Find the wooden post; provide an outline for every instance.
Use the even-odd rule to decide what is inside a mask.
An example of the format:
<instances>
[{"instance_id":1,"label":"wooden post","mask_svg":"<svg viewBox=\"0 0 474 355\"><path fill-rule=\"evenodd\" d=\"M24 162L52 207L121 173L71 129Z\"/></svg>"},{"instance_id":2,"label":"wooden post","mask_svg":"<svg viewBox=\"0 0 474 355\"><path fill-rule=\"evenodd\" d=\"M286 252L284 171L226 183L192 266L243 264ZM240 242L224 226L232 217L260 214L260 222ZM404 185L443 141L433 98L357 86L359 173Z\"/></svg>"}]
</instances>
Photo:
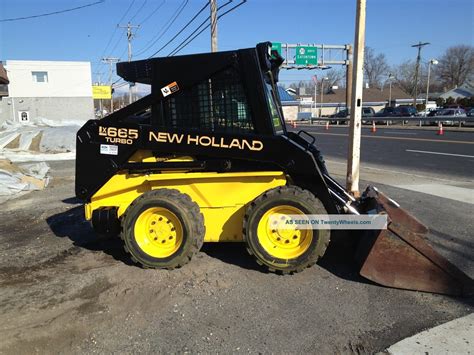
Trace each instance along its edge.
<instances>
[{"instance_id":1,"label":"wooden post","mask_svg":"<svg viewBox=\"0 0 474 355\"><path fill-rule=\"evenodd\" d=\"M362 102L363 86L363 68L364 58L365 36L366 8L366 0L357 0L356 25L355 29L353 75L350 121L349 144L346 183L347 190L356 197L360 195L359 189L360 157L361 125Z\"/></svg>"},{"instance_id":2,"label":"wooden post","mask_svg":"<svg viewBox=\"0 0 474 355\"><path fill-rule=\"evenodd\" d=\"M217 7L216 0L210 0L211 20L211 52L217 52Z\"/></svg>"}]
</instances>

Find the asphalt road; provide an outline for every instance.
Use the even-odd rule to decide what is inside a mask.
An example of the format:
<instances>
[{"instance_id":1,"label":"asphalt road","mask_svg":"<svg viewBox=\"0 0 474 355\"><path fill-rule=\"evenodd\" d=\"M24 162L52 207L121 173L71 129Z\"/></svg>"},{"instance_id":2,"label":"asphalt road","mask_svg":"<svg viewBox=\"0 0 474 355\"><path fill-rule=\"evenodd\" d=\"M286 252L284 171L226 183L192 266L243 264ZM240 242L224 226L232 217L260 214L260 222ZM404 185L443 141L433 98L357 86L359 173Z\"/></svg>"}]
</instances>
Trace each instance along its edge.
<instances>
[{"instance_id":1,"label":"asphalt road","mask_svg":"<svg viewBox=\"0 0 474 355\"><path fill-rule=\"evenodd\" d=\"M361 163L366 163L398 168L404 171L416 171L435 176L447 176L473 180L474 175L474 132L446 132L441 136L437 135L435 131L429 130L383 128L377 125L377 131L373 134L370 127L362 127L361 152ZM303 129L315 136L316 144L326 158L346 161L348 148L348 127L331 126L327 131L324 126L306 126L296 127L296 131Z\"/></svg>"},{"instance_id":2,"label":"asphalt road","mask_svg":"<svg viewBox=\"0 0 474 355\"><path fill-rule=\"evenodd\" d=\"M399 340L423 330L470 313L473 306L473 298L461 298L385 288L371 283L359 276L350 250L331 244L325 256L318 265L292 276L281 276L264 272L246 252L241 243L206 244L190 263L177 270L147 270L137 267L124 252L120 239L99 240L84 218L82 205L74 196L74 162L52 162L52 182L48 188L2 204L0 214L0 354L63 353L273 353L369 354L381 351ZM465 203L407 190L381 185L382 189L430 226L437 234L436 246L445 256L458 257L458 266L469 269L463 262L472 264L472 212Z\"/></svg>"}]
</instances>

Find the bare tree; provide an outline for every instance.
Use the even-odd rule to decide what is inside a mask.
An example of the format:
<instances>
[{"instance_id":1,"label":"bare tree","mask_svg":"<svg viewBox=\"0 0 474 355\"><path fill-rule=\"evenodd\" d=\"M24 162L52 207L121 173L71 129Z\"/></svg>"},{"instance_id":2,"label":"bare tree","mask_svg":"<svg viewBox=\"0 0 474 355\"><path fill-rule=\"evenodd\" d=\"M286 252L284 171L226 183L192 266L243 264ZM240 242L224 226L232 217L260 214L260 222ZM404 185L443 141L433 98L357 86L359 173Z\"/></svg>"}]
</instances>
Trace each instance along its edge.
<instances>
[{"instance_id":1,"label":"bare tree","mask_svg":"<svg viewBox=\"0 0 474 355\"><path fill-rule=\"evenodd\" d=\"M327 78L326 82L325 80L325 85L326 91L331 89L334 86L339 86L343 83L344 75L345 75L343 70L341 69L331 69L329 70L324 72L322 75L323 78Z\"/></svg>"},{"instance_id":2,"label":"bare tree","mask_svg":"<svg viewBox=\"0 0 474 355\"><path fill-rule=\"evenodd\" d=\"M404 91L409 95L413 96L415 91L415 86L414 79L415 75L416 65L415 61L408 60L391 69L394 76L396 85L397 85ZM418 81L418 93L423 92L426 87L426 79L424 74L423 76L424 68L423 66L420 70L420 78Z\"/></svg>"},{"instance_id":3,"label":"bare tree","mask_svg":"<svg viewBox=\"0 0 474 355\"><path fill-rule=\"evenodd\" d=\"M389 66L385 54L382 53L376 54L374 50L370 47L365 47L364 69L364 73L366 82L368 83L370 87L376 87L380 88L389 70Z\"/></svg>"},{"instance_id":4,"label":"bare tree","mask_svg":"<svg viewBox=\"0 0 474 355\"><path fill-rule=\"evenodd\" d=\"M461 85L468 79L474 77L474 47L466 45L457 45L447 49L443 55L439 60L439 62L434 71L437 78L445 89L451 89Z\"/></svg>"},{"instance_id":5,"label":"bare tree","mask_svg":"<svg viewBox=\"0 0 474 355\"><path fill-rule=\"evenodd\" d=\"M344 71L340 69L331 69L326 71L317 73L317 91L319 95L321 88L322 86L325 94L334 86L340 86L343 82L344 75ZM301 80L298 82L290 83L289 87L298 91L299 89L304 88L304 93L307 95L314 95L315 86L315 82L311 80ZM324 80L324 84L321 86L321 81Z\"/></svg>"}]
</instances>

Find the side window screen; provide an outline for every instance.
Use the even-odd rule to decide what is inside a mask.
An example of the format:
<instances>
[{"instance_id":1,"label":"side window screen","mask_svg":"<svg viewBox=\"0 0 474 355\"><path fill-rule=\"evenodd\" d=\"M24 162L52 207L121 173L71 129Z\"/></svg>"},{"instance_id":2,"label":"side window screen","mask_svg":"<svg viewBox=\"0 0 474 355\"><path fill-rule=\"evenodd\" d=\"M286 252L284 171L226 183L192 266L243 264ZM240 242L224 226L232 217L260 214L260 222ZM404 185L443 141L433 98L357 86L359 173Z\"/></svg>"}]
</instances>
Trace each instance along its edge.
<instances>
[{"instance_id":1,"label":"side window screen","mask_svg":"<svg viewBox=\"0 0 474 355\"><path fill-rule=\"evenodd\" d=\"M282 132L282 126L279 113L274 100L275 100L272 86L270 84L266 83L265 82L267 93L267 99L269 107L271 114L272 122L274 129L276 133L281 132Z\"/></svg>"},{"instance_id":2,"label":"side window screen","mask_svg":"<svg viewBox=\"0 0 474 355\"><path fill-rule=\"evenodd\" d=\"M239 74L235 68L228 68L201 82L189 89L179 91L163 102L163 109L164 121L168 127L177 128L194 128L203 130L227 132L252 132L254 128L250 112L242 83Z\"/></svg>"}]
</instances>

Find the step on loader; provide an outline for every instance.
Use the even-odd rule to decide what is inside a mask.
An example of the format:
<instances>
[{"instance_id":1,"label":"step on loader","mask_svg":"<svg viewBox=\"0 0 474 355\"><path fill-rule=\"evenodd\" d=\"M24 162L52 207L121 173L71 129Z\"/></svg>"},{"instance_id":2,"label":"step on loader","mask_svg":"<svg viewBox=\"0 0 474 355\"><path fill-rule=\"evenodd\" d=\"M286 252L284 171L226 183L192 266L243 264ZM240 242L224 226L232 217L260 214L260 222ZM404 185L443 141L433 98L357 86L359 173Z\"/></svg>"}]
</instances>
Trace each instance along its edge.
<instances>
[{"instance_id":1,"label":"step on loader","mask_svg":"<svg viewBox=\"0 0 474 355\"><path fill-rule=\"evenodd\" d=\"M322 156L315 144L315 138L303 130L293 132L286 130L277 86L279 69L284 59L266 42L252 48L221 52L148 59L117 64L117 73L126 81L151 85L151 93L100 120L90 120L77 132L76 195L85 202L85 216L98 234L120 235L132 260L144 267L173 269L184 265L199 251L204 242L244 242L249 253L268 270L285 274L297 272L315 264L324 254L331 237L331 230L278 228L270 223L272 215L370 214L379 213L388 215L388 230L368 231L361 239L357 255L361 262L361 276L388 287L461 295L472 285L472 280L434 251L424 239L427 228L406 212L394 201L370 186L359 198L355 198L329 175Z\"/></svg>"}]
</instances>

